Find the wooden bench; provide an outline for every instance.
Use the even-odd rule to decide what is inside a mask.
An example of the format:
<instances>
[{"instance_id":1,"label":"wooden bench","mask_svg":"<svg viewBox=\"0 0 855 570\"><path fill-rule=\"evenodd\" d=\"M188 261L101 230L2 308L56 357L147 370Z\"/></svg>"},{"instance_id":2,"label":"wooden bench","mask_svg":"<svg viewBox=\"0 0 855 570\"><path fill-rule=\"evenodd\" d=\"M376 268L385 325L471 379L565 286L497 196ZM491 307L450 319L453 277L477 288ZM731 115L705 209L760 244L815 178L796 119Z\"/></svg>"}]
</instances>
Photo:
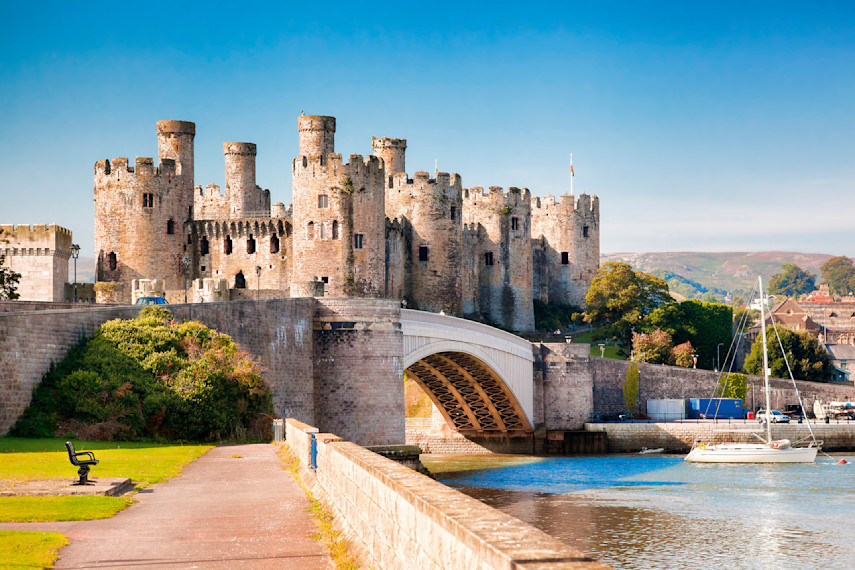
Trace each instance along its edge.
<instances>
[{"instance_id":1,"label":"wooden bench","mask_svg":"<svg viewBox=\"0 0 855 570\"><path fill-rule=\"evenodd\" d=\"M91 466L96 465L100 462L95 458L93 453L89 451L83 452L76 452L73 444L68 440L65 445L69 455L69 459L72 465L79 467L78 471L79 479L74 485L85 485L89 484L88 476ZM80 456L88 456L90 459L80 459Z\"/></svg>"}]
</instances>

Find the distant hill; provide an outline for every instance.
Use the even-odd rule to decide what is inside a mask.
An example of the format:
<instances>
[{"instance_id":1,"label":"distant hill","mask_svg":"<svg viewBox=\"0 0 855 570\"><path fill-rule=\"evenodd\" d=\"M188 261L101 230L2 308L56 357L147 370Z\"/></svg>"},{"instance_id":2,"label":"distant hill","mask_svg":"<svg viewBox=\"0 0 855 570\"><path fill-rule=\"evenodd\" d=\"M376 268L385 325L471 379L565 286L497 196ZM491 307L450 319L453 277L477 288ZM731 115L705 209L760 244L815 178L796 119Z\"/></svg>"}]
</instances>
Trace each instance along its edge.
<instances>
[{"instance_id":1,"label":"distant hill","mask_svg":"<svg viewBox=\"0 0 855 570\"><path fill-rule=\"evenodd\" d=\"M762 274L765 284L775 274L780 272L782 263L792 263L819 276L820 266L833 256L825 254L809 254L794 252L723 252L719 253L701 252L642 252L605 254L601 256L601 263L614 262L623 262L631 265L634 269L657 275L666 281L672 291L684 297L703 299L709 297L722 301L728 291L734 296L745 297L753 290L758 274Z\"/></svg>"},{"instance_id":2,"label":"distant hill","mask_svg":"<svg viewBox=\"0 0 855 570\"><path fill-rule=\"evenodd\" d=\"M95 269L96 261L94 257L81 256L77 259L77 279L79 283L91 283L95 281ZM72 282L74 278L74 264L72 259L69 259L68 268L68 278L69 282Z\"/></svg>"}]
</instances>

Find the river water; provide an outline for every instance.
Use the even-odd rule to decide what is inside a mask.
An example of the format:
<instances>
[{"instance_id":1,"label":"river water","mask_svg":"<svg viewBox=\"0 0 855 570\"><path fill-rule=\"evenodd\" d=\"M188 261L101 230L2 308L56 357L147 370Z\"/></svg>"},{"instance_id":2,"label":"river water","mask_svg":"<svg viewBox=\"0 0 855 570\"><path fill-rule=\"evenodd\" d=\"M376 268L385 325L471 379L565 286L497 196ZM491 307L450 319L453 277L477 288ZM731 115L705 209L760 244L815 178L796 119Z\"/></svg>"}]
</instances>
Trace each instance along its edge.
<instances>
[{"instance_id":1,"label":"river water","mask_svg":"<svg viewBox=\"0 0 855 570\"><path fill-rule=\"evenodd\" d=\"M852 545L852 530L855 519L855 465L851 454L844 454L851 464L839 465L824 457L813 464L775 465L705 465L684 463L683 456L654 454L548 458L517 456L423 456L423 462L436 476L438 480L532 525L615 568L675 568L698 567L735 568L855 568L855 550Z\"/></svg>"}]
</instances>

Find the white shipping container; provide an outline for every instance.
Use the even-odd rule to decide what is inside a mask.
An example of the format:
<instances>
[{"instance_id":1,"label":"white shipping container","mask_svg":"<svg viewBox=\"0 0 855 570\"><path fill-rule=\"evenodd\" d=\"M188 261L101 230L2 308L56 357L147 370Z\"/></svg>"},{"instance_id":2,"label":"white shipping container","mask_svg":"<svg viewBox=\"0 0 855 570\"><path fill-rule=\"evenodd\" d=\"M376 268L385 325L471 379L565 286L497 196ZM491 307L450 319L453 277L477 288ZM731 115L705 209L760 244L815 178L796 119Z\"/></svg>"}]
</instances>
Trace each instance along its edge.
<instances>
[{"instance_id":1,"label":"white shipping container","mask_svg":"<svg viewBox=\"0 0 855 570\"><path fill-rule=\"evenodd\" d=\"M684 399L656 399L647 401L647 414L653 421L674 421L686 418L686 405Z\"/></svg>"}]
</instances>

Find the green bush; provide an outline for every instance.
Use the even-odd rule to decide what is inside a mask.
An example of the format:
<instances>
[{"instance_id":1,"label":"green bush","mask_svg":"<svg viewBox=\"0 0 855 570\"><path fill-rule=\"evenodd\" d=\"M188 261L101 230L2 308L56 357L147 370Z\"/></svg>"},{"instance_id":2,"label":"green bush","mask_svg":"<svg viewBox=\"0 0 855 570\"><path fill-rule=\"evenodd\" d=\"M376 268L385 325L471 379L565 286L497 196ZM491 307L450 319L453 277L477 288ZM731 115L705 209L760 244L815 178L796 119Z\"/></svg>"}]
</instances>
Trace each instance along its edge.
<instances>
[{"instance_id":1,"label":"green bush","mask_svg":"<svg viewBox=\"0 0 855 570\"><path fill-rule=\"evenodd\" d=\"M533 303L534 307L535 329L540 330L549 331L550 332L564 328L574 323L581 322L582 316L579 308L569 304L551 303L546 303L534 298Z\"/></svg>"},{"instance_id":2,"label":"green bush","mask_svg":"<svg viewBox=\"0 0 855 570\"><path fill-rule=\"evenodd\" d=\"M136 319L110 321L102 325L93 337L71 351L64 361L49 371L34 392L31 404L13 428L11 434L22 437L61 437L70 432L85 438L129 439L142 438L203 441L266 435L268 417L272 410L272 395L259 373L260 367L227 336L216 332L197 322L172 324L170 312L162 308L148 307Z\"/></svg>"}]
</instances>

